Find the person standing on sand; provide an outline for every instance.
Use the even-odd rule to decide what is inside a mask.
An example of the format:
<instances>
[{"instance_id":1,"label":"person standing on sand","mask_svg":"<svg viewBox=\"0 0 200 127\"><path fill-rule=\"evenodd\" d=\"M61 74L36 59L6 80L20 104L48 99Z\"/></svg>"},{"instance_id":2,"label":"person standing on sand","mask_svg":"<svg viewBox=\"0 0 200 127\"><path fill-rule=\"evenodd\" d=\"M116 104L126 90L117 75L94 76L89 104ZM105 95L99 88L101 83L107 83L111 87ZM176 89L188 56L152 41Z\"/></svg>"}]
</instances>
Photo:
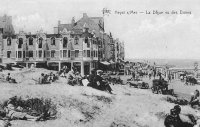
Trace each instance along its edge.
<instances>
[{"instance_id":1,"label":"person standing on sand","mask_svg":"<svg viewBox=\"0 0 200 127\"><path fill-rule=\"evenodd\" d=\"M132 77L134 81L135 79L135 71L132 71Z\"/></svg>"},{"instance_id":2,"label":"person standing on sand","mask_svg":"<svg viewBox=\"0 0 200 127\"><path fill-rule=\"evenodd\" d=\"M153 72L154 80L156 76L156 69L154 69Z\"/></svg>"}]
</instances>

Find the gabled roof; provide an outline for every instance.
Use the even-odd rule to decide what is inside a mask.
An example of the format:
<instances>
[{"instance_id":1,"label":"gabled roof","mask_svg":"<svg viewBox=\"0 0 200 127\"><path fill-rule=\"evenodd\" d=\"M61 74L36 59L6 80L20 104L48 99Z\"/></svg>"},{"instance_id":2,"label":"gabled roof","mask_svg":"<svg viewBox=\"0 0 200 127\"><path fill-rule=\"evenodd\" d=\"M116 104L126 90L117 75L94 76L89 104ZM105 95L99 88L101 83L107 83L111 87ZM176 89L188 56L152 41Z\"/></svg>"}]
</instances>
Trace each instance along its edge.
<instances>
[{"instance_id":1,"label":"gabled roof","mask_svg":"<svg viewBox=\"0 0 200 127\"><path fill-rule=\"evenodd\" d=\"M60 24L58 25L59 31L59 32L64 30L64 27L65 29L66 27L67 31L72 31L73 27L73 25L71 24Z\"/></svg>"},{"instance_id":2,"label":"gabled roof","mask_svg":"<svg viewBox=\"0 0 200 127\"><path fill-rule=\"evenodd\" d=\"M100 27L104 28L103 27L103 17L88 17L91 19L97 24L101 26Z\"/></svg>"},{"instance_id":3,"label":"gabled roof","mask_svg":"<svg viewBox=\"0 0 200 127\"><path fill-rule=\"evenodd\" d=\"M65 27L68 31L72 31L72 33L76 34L80 34L82 33L84 28L86 27L90 30L88 31L91 32L95 33L96 38L97 37L101 37L102 35L103 34L99 31L103 29L103 18L101 17L93 17L83 16L82 18L75 23L73 24L59 24L58 29L60 33L61 30L62 32Z\"/></svg>"}]
</instances>

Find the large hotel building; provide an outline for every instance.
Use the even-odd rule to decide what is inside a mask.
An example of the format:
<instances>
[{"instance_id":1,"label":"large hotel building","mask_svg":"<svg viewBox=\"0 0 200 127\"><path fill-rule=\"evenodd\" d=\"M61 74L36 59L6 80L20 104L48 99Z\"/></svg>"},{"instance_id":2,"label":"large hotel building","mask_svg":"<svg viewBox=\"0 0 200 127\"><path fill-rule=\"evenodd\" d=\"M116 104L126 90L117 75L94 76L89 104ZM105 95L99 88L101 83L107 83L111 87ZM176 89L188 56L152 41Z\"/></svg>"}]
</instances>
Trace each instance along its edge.
<instances>
[{"instance_id":1,"label":"large hotel building","mask_svg":"<svg viewBox=\"0 0 200 127\"><path fill-rule=\"evenodd\" d=\"M64 66L70 67L74 66L80 71L82 75L89 74L91 70L97 67L99 62L106 63L114 63L120 60L124 60L124 44L117 39L113 39L112 35L104 33L103 22L103 17L88 17L86 13L84 13L82 18L76 22L73 17L70 24L61 24L60 20L57 25L54 29L54 34L45 34L42 30L34 34L28 34L22 31L15 35L14 32L10 32L5 33L4 28L0 27L1 33L0 41L1 43L1 62L7 64L17 64L29 67L33 64L37 67L41 66L45 66L53 68L59 70Z\"/></svg>"}]
</instances>

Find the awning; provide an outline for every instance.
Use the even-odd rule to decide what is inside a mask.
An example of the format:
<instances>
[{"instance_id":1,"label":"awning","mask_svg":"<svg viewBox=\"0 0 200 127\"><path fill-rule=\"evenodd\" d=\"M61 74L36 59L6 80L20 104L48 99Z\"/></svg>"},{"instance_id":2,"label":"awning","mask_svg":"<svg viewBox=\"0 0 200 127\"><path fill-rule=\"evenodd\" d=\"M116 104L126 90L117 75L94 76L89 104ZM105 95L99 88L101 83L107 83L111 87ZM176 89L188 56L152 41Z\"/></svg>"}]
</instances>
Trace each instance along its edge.
<instances>
[{"instance_id":1,"label":"awning","mask_svg":"<svg viewBox=\"0 0 200 127\"><path fill-rule=\"evenodd\" d=\"M110 63L106 61L102 62L101 63L105 65L110 65Z\"/></svg>"},{"instance_id":2,"label":"awning","mask_svg":"<svg viewBox=\"0 0 200 127\"><path fill-rule=\"evenodd\" d=\"M4 63L0 63L0 66L6 66L4 67L8 66Z\"/></svg>"}]
</instances>

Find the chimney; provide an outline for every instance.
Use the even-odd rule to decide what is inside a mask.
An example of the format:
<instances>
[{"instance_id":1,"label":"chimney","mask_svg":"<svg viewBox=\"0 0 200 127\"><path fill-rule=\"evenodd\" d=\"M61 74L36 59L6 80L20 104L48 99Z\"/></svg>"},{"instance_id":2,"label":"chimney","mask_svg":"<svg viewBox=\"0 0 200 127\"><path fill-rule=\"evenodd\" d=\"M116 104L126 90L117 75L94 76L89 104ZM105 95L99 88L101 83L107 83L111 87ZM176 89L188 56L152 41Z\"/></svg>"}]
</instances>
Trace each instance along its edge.
<instances>
[{"instance_id":1,"label":"chimney","mask_svg":"<svg viewBox=\"0 0 200 127\"><path fill-rule=\"evenodd\" d=\"M87 18L87 16L88 18L87 13L83 13L83 18Z\"/></svg>"},{"instance_id":2,"label":"chimney","mask_svg":"<svg viewBox=\"0 0 200 127\"><path fill-rule=\"evenodd\" d=\"M58 20L58 26L62 23L60 22L62 21Z\"/></svg>"},{"instance_id":3,"label":"chimney","mask_svg":"<svg viewBox=\"0 0 200 127\"><path fill-rule=\"evenodd\" d=\"M73 17L71 23L73 27L75 23L75 18Z\"/></svg>"}]
</instances>

